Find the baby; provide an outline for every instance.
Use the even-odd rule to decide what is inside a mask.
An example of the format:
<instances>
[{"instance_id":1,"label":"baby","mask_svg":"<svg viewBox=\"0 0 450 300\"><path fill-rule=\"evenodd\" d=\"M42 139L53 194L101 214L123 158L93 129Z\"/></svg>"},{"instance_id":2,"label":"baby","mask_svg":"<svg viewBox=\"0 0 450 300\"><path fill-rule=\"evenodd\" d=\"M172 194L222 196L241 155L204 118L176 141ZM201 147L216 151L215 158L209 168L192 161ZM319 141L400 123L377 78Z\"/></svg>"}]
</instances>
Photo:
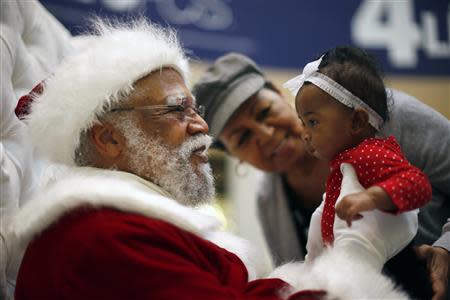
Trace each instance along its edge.
<instances>
[{"instance_id":1,"label":"baby","mask_svg":"<svg viewBox=\"0 0 450 300\"><path fill-rule=\"evenodd\" d=\"M384 139L376 137L378 131L388 117L387 93L375 60L361 49L345 46L329 50L317 60L306 65L302 74L288 81L285 85L296 97L296 109L304 127L302 138L309 152L319 158L330 162L330 173L327 179L324 200L313 216L311 223L307 247L308 253L307 260L316 257L324 246L332 246L335 239L335 215L345 220L350 227L353 221L363 218L363 212L377 209L386 213L376 212L381 224L386 220L401 217L396 215L419 208L431 200L431 186L425 174L407 161L394 137ZM363 189L338 199L341 191L342 177L341 170L347 166L353 167ZM378 261L377 267L381 267L390 257L383 257L382 261ZM400 249L411 242L399 239ZM417 230L417 212L411 212L414 216ZM313 221L319 217L321 222Z\"/></svg>"}]
</instances>

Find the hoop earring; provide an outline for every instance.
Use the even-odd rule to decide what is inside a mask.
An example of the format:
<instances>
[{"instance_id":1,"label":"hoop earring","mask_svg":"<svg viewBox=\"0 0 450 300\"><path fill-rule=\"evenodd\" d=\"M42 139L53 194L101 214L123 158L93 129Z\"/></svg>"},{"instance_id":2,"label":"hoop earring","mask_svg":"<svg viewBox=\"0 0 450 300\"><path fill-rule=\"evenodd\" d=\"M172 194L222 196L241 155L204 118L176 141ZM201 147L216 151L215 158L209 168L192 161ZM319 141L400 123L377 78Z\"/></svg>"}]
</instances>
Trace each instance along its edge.
<instances>
[{"instance_id":1,"label":"hoop earring","mask_svg":"<svg viewBox=\"0 0 450 300\"><path fill-rule=\"evenodd\" d=\"M245 162L244 162L240 160L235 166L234 168L235 174L238 177L242 177L240 178L247 176L249 172L249 168L246 166Z\"/></svg>"}]
</instances>

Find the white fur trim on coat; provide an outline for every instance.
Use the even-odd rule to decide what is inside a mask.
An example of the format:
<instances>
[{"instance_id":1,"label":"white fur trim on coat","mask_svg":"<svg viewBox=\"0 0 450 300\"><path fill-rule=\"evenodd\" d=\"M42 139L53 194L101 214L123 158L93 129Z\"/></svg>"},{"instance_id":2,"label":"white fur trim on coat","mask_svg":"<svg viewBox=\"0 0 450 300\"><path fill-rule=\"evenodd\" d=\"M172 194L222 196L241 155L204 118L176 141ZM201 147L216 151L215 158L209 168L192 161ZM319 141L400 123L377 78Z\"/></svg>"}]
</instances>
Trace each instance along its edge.
<instances>
[{"instance_id":1,"label":"white fur trim on coat","mask_svg":"<svg viewBox=\"0 0 450 300\"><path fill-rule=\"evenodd\" d=\"M390 299L401 300L410 298L400 288L396 287L393 281L384 275L376 268L362 260L355 260L352 256L343 249L335 248L330 248L326 250L312 262L304 263L290 263L280 266L271 273L270 278L280 278L289 283L293 288L286 292L286 297L291 294L301 290L325 290L327 294L326 299L340 299L344 300L357 299Z\"/></svg>"},{"instance_id":2,"label":"white fur trim on coat","mask_svg":"<svg viewBox=\"0 0 450 300\"><path fill-rule=\"evenodd\" d=\"M157 186L130 173L92 168L58 166L52 177L35 195L30 201L26 203L12 219L8 231L8 246L16 255L21 255L34 237L56 222L66 213L82 205L90 205L96 207L108 207L165 221L179 228L201 237L237 255L246 266L250 280L268 274L269 270L263 259L259 260L255 250L248 242L234 235L221 231L222 224L215 218L205 214L194 208L185 206L171 199L170 195Z\"/></svg>"},{"instance_id":3,"label":"white fur trim on coat","mask_svg":"<svg viewBox=\"0 0 450 300\"><path fill-rule=\"evenodd\" d=\"M31 107L31 113L27 118L29 129L30 140L35 147L52 161L70 165L74 165L74 152L78 146L80 133L89 128L95 123L96 117L132 91L134 82L148 74L163 67L171 67L177 70L186 81L188 69L188 64L183 51L173 31L159 27L144 20L140 20L129 24L111 25L98 20L96 26L97 33L84 37L87 43L65 59L54 72L52 76L45 81L43 94L36 97Z\"/></svg>"}]
</instances>

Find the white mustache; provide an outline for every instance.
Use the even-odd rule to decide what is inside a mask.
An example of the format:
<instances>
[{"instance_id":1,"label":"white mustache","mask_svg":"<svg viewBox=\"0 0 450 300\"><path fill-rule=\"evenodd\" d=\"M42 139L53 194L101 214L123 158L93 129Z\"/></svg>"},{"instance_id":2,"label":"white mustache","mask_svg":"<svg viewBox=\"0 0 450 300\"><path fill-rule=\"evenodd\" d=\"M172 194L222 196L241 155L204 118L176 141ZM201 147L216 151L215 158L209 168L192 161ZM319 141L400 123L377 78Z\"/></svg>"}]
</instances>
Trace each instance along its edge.
<instances>
[{"instance_id":1,"label":"white mustache","mask_svg":"<svg viewBox=\"0 0 450 300\"><path fill-rule=\"evenodd\" d=\"M181 146L179 150L180 155L185 159L189 158L191 156L192 152L199 149L200 148L205 147L205 152L208 150L212 143L212 138L208 135L205 134L203 135L194 136L185 141Z\"/></svg>"}]
</instances>

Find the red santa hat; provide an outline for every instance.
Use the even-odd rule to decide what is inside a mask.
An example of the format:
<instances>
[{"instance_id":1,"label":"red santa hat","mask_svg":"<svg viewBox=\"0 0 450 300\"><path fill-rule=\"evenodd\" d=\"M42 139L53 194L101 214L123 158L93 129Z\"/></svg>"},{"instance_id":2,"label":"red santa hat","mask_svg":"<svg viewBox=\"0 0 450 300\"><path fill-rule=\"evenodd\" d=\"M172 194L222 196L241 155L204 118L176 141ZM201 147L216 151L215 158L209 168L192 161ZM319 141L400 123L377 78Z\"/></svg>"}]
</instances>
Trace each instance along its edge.
<instances>
[{"instance_id":1,"label":"red santa hat","mask_svg":"<svg viewBox=\"0 0 450 300\"><path fill-rule=\"evenodd\" d=\"M93 34L83 36L82 46L63 61L49 78L28 98L33 102L21 101L27 105L15 111L21 113L29 111L28 115L21 114L28 126L29 139L36 149L53 162L70 165L74 165L74 154L79 144L80 133L90 128L96 121L98 116L110 107L118 103L133 90L133 83L152 72L163 67L171 67L178 71L186 81L188 71L188 63L183 50L175 34L172 30L152 24L142 19L125 24L114 24L99 20L95 21Z\"/></svg>"}]
</instances>

